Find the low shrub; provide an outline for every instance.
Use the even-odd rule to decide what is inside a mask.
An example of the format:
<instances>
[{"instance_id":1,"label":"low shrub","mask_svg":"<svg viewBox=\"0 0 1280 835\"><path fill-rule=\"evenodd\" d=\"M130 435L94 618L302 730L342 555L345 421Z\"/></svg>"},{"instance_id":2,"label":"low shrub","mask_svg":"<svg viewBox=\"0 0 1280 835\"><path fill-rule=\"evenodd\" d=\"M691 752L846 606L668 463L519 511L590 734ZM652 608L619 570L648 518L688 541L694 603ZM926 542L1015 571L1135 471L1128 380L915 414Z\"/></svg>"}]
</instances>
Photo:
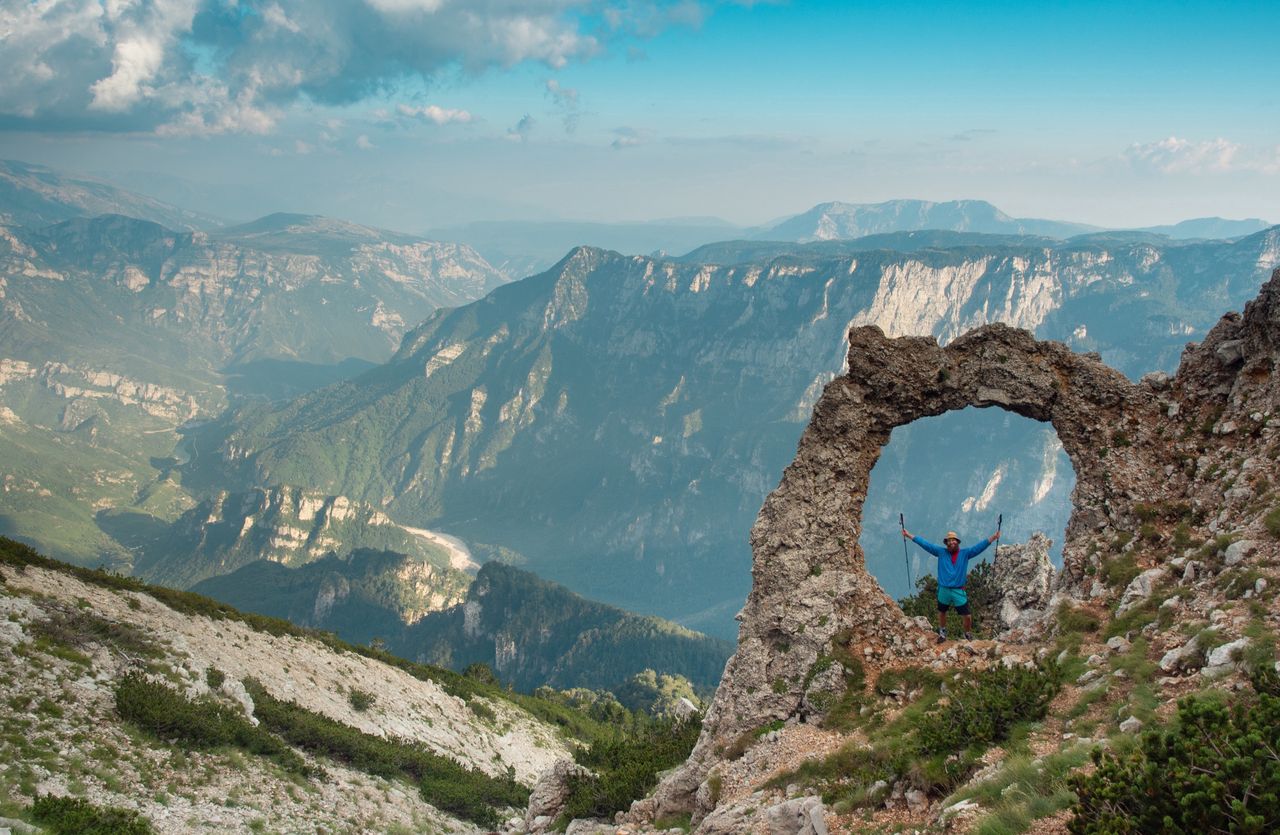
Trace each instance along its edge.
<instances>
[{"instance_id":1,"label":"low shrub","mask_svg":"<svg viewBox=\"0 0 1280 835\"><path fill-rule=\"evenodd\" d=\"M902 780L935 797L962 784L977 767L982 753L991 745L1005 742L1020 724L1044 718L1048 704L1061 686L1062 673L1054 662L1031 668L995 668L978 672L950 685L945 701L940 692L940 681L928 671L902 671L883 674L876 689L923 688L924 695L906 708L893 722L869 732L871 744L849 743L827 758L806 761L799 769L773 777L768 785L781 788L796 782L819 789L825 801L845 810L884 801L868 792L868 787L882 780L890 784Z\"/></svg>"},{"instance_id":2,"label":"low shrub","mask_svg":"<svg viewBox=\"0 0 1280 835\"><path fill-rule=\"evenodd\" d=\"M298 754L276 737L259 727L252 724L239 712L210 698L191 700L164 684L150 680L137 673L129 673L120 679L115 688L115 706L121 717L165 741L172 741L189 748L208 749L229 746L269 758L286 770L304 776L310 776L312 771Z\"/></svg>"},{"instance_id":3,"label":"low shrub","mask_svg":"<svg viewBox=\"0 0 1280 835\"><path fill-rule=\"evenodd\" d=\"M148 820L136 812L122 808L97 806L83 799L46 795L38 795L31 806L31 817L53 835L151 835L154 831Z\"/></svg>"},{"instance_id":4,"label":"low shrub","mask_svg":"<svg viewBox=\"0 0 1280 835\"><path fill-rule=\"evenodd\" d=\"M675 766L687 759L701 731L701 722L696 719L685 720L657 719L642 730L627 736L618 735L615 739L598 741L576 755L577 762L596 773L592 775L571 778L569 796L562 819L611 817L617 811L629 809L632 802L645 796L657 783L659 773Z\"/></svg>"},{"instance_id":5,"label":"low shrub","mask_svg":"<svg viewBox=\"0 0 1280 835\"><path fill-rule=\"evenodd\" d=\"M366 712L375 704L376 698L374 694L353 687L348 693L348 701L353 710L360 712Z\"/></svg>"},{"instance_id":6,"label":"low shrub","mask_svg":"<svg viewBox=\"0 0 1280 835\"><path fill-rule=\"evenodd\" d=\"M211 666L206 669L205 675L206 683L211 690L218 690L225 681L226 675L220 670Z\"/></svg>"},{"instance_id":7,"label":"low shrub","mask_svg":"<svg viewBox=\"0 0 1280 835\"><path fill-rule=\"evenodd\" d=\"M1194 695L1179 702L1177 725L1170 730L1147 732L1137 750L1120 754L1094 753L1095 771L1071 779L1077 798L1069 830L1077 835L1107 835L1134 832L1269 833L1280 828L1280 698L1262 692L1253 700L1244 700L1230 708L1217 699Z\"/></svg>"},{"instance_id":8,"label":"low shrub","mask_svg":"<svg viewBox=\"0 0 1280 835\"><path fill-rule=\"evenodd\" d=\"M255 714L262 724L299 748L329 757L358 770L385 778L405 777L416 783L424 800L441 810L474 822L483 827L496 828L501 821L498 809L509 807L519 808L527 804L529 791L511 778L495 778L429 750L419 744L367 734L290 702L274 698L257 682L247 679L244 684L255 704Z\"/></svg>"},{"instance_id":9,"label":"low shrub","mask_svg":"<svg viewBox=\"0 0 1280 835\"><path fill-rule=\"evenodd\" d=\"M1102 563L1101 578L1106 585L1113 589L1124 589L1141 571L1132 552L1128 552L1111 558Z\"/></svg>"},{"instance_id":10,"label":"low shrub","mask_svg":"<svg viewBox=\"0 0 1280 835\"><path fill-rule=\"evenodd\" d=\"M895 690L908 695L927 687L938 685L941 680L939 675L930 669L919 667L904 667L906 668L889 669L883 670L877 679L875 689L878 694L885 696L891 695Z\"/></svg>"},{"instance_id":11,"label":"low shrub","mask_svg":"<svg viewBox=\"0 0 1280 835\"><path fill-rule=\"evenodd\" d=\"M141 630L128 624L104 619L80 608L64 607L55 605L48 619L32 621L29 628L34 637L59 646L81 650L91 645L96 645L113 648L124 653L154 658L160 655L161 651L154 641Z\"/></svg>"},{"instance_id":12,"label":"low shrub","mask_svg":"<svg viewBox=\"0 0 1280 835\"><path fill-rule=\"evenodd\" d=\"M480 720L491 722L496 722L498 717L495 711L485 702L481 698L473 697L466 702L470 711Z\"/></svg>"},{"instance_id":13,"label":"low shrub","mask_svg":"<svg viewBox=\"0 0 1280 835\"><path fill-rule=\"evenodd\" d=\"M1097 632L1100 622L1097 616L1085 609L1075 607L1064 601L1058 607L1056 618L1059 634L1063 635L1089 633Z\"/></svg>"},{"instance_id":14,"label":"low shrub","mask_svg":"<svg viewBox=\"0 0 1280 835\"><path fill-rule=\"evenodd\" d=\"M1061 680L1056 664L1050 661L1038 667L994 667L951 689L949 704L927 715L917 728L917 748L924 754L952 754L976 746L986 747L1007 739L1015 723L1043 719L1049 703L1060 688Z\"/></svg>"}]
</instances>

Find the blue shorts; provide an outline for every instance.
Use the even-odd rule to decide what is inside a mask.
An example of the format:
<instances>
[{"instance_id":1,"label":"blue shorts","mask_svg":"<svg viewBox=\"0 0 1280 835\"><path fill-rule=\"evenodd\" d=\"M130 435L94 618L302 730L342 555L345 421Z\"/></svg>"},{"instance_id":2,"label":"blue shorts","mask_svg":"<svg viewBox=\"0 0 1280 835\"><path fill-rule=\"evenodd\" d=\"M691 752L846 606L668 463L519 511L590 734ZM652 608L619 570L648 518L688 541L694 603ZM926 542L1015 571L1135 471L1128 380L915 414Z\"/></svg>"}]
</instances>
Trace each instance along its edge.
<instances>
[{"instance_id":1,"label":"blue shorts","mask_svg":"<svg viewBox=\"0 0 1280 835\"><path fill-rule=\"evenodd\" d=\"M969 615L969 610L966 591L962 588L952 588L939 586L937 593L938 607L939 612L946 612L950 606L954 606L957 612L962 615Z\"/></svg>"}]
</instances>

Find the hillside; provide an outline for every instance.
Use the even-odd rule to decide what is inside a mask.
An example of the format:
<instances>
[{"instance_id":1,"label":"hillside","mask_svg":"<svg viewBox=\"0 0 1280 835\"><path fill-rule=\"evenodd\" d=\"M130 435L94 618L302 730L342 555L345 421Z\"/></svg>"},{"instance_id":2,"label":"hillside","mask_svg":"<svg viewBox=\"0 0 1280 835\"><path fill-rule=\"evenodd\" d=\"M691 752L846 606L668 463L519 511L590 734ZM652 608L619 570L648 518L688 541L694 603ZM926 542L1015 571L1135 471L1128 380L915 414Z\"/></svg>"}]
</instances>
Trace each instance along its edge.
<instances>
[{"instance_id":1,"label":"hillside","mask_svg":"<svg viewBox=\"0 0 1280 835\"><path fill-rule=\"evenodd\" d=\"M357 551L342 559L326 558L293 570L264 560L199 583L192 590L249 611L284 618L307 627L331 631L361 645L376 639L395 655L460 671L476 663L486 664L502 680L527 693L539 687L600 689L618 692L634 676L646 670L685 677L703 692L713 690L732 647L727 642L714 640L656 618L644 618L582 598L557 585L498 562L485 563L457 603L445 609L436 599L425 603L414 597L405 579L415 562L392 552ZM417 588L439 595L440 580L429 576Z\"/></svg>"},{"instance_id":2,"label":"hillside","mask_svg":"<svg viewBox=\"0 0 1280 835\"><path fill-rule=\"evenodd\" d=\"M519 809L537 776L569 751L558 732L509 700L499 691L441 670L398 662L280 622L247 616L209 600L95 572L68 570L9 540L0 540L0 667L0 692L7 707L0 715L0 799L8 816L26 807L34 793L80 796L100 805L138 811L159 832L296 831L300 820L313 829L383 831L397 829L474 832L485 807L476 797L510 797ZM430 755L438 774L421 773L420 781L318 750L325 739L403 741ZM145 698L170 701L164 731L149 730ZM199 741L215 727L239 728L241 743L208 745ZM289 721L310 722L310 735L287 745ZM525 702L550 716L567 717L561 706L526 698ZM256 736L244 718L258 715Z\"/></svg>"},{"instance_id":3,"label":"hillside","mask_svg":"<svg viewBox=\"0 0 1280 835\"><path fill-rule=\"evenodd\" d=\"M397 355L381 367L278 408L244 409L198 437L199 459L183 478L216 478L232 484L292 484L379 505L392 517L449 531L474 545L499 545L520 552L534 572L590 597L727 636L747 583L747 548L742 534L791 453L820 388L841 370L849 325L876 324L892 334L931 334L946 341L973 326L999 319L1094 352L1132 376L1172 367L1186 340L1212 325L1211 310L1247 299L1280 256L1275 229L1236 242L1162 246L1122 241L930 248L908 253L877 250L835 257L802 253L731 266L681 263L581 248L545 274L502 287L480 302L435 315L406 337ZM1048 518L1066 519L1070 464L1040 427L980 415L952 436L969 439L938 460L930 438L903 428L903 450L887 449L884 472L913 474L932 460L938 482L959 486L948 492L921 491L897 480L921 515L985 528L994 507L1030 509L1012 515L1011 537L1025 538ZM895 531L900 503L894 498L867 510L867 530ZM876 552L896 595L907 593L896 542Z\"/></svg>"},{"instance_id":4,"label":"hillside","mask_svg":"<svg viewBox=\"0 0 1280 835\"><path fill-rule=\"evenodd\" d=\"M69 219L45 228L0 228L0 415L7 429L0 438L7 487L0 495L0 533L39 543L57 555L82 562L129 566L133 555L94 521L100 511L119 508L171 522L197 499L168 476L183 457L182 431L215 416L236 398L281 399L359 372L390 356L403 333L436 308L477 299L503 279L470 249L312 217L277 218L212 234L169 229L151 222L117 215Z\"/></svg>"}]
</instances>

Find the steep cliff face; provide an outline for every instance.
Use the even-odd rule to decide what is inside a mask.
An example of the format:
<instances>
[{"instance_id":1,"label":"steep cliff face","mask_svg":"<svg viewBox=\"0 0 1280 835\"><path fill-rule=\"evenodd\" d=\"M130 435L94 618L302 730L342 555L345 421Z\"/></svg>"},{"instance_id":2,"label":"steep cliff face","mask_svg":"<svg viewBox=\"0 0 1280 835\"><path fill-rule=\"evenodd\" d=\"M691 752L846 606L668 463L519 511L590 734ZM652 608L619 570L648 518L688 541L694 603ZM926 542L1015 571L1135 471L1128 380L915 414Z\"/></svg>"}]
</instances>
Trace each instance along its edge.
<instances>
[{"instance_id":1,"label":"steep cliff face","mask_svg":"<svg viewBox=\"0 0 1280 835\"><path fill-rule=\"evenodd\" d=\"M151 581L184 588L208 578L230 573L254 561L265 560L297 567L334 554L344 555L359 549L389 550L410 557L402 583L396 583L407 597L396 606L406 621L457 602L471 581L463 569L471 567L465 553L442 545L432 532L398 525L379 510L341 496L328 496L292 487L279 487L232 494L223 493L199 503L168 526L132 514L103 514L98 523L137 554L132 573Z\"/></svg>"},{"instance_id":2,"label":"steep cliff face","mask_svg":"<svg viewBox=\"0 0 1280 835\"><path fill-rule=\"evenodd\" d=\"M133 217L107 215L93 218L76 217L45 228L0 227L0 402L7 430L0 439L0 460L14 480L0 495L0 531L41 545L63 558L129 570L134 555L95 523L95 514L107 508L126 508L170 521L195 502L169 474L186 452L180 448L182 430L216 415L238 397L278 400L350 375L388 357L405 331L438 307L474 300L502 282L502 277L470 249L313 217L287 216L215 233L175 230ZM4 191L5 166L0 163L0 192Z\"/></svg>"},{"instance_id":3,"label":"steep cliff face","mask_svg":"<svg viewBox=\"0 0 1280 835\"><path fill-rule=\"evenodd\" d=\"M759 261L707 265L579 249L550 272L502 288L477 303L436 315L409 334L389 364L280 408L244 411L231 420L225 443L203 450L197 466L222 465L222 475L241 484L301 484L367 501L393 515L520 551L536 571L592 597L726 635L746 589L748 556L742 533L788 459L821 388L842 370L850 325L874 324L894 334L931 334L944 341L988 321L1005 321L1104 355L1131 376L1173 364L1185 338L1212 325L1204 305L1240 304L1256 290L1276 231L1233 244L1157 245L1146 241L934 247L912 252L799 250ZM1052 437L1029 437L1037 461L1014 474L999 426L994 437L970 441L994 468L1009 474L992 491L1009 506L1034 494L1064 514L1066 467ZM973 473L943 465L938 479L966 484ZM979 483L967 514L977 514L985 487Z\"/></svg>"},{"instance_id":4,"label":"steep cliff face","mask_svg":"<svg viewBox=\"0 0 1280 835\"><path fill-rule=\"evenodd\" d=\"M328 363L351 357L381 361L393 351L403 333L436 308L475 300L504 280L470 248L305 217L263 228L252 225L218 233L176 232L156 224L117 215L74 219L39 230L8 229L0 261L0 272L8 277L4 300L22 313L27 326L4 336L3 348L25 359L41 346L46 356L82 360L77 350L99 359L142 361L168 341L181 338L181 346L167 357L171 366L213 369L266 357Z\"/></svg>"},{"instance_id":5,"label":"steep cliff face","mask_svg":"<svg viewBox=\"0 0 1280 835\"><path fill-rule=\"evenodd\" d=\"M543 685L559 688L582 687L618 692L629 679L647 669L682 675L702 690L714 688L730 650L730 642L712 639L658 618L640 616L584 598L524 571L492 561L481 568L462 605L427 615L388 644L393 651L420 661L460 669L478 661L489 665L502 679L527 692Z\"/></svg>"},{"instance_id":6,"label":"steep cliff face","mask_svg":"<svg viewBox=\"0 0 1280 835\"><path fill-rule=\"evenodd\" d=\"M929 415L970 406L1004 408L1053 426L1076 470L1077 480L1055 601L1114 601L1124 611L1177 584L1178 594L1165 601L1190 622L1213 622L1223 644L1241 639L1246 620L1214 615L1237 579L1252 587L1253 575L1231 573L1273 563L1279 553L1280 507L1269 484L1280 447L1280 274L1279 270L1243 312L1224 316L1200 345L1188 345L1176 375L1152 374L1135 384L1097 359L1001 324L982 327L941 348L932 338L889 338L875 326L851 329L847 372L826 386L782 482L764 503L751 534L754 559L752 592L740 616L739 642L706 719L703 735L689 762L662 784L652 808L709 811L714 793L701 786L727 743L753 728L780 720L820 720L824 703L814 693L844 688L843 678L814 674L818 660L838 649L851 653L872 670L903 663L956 663L955 653L941 654L928 634L906 617L867 572L858 536L870 471L893 428ZM1151 630L1151 652L1169 672L1185 635ZM1138 575L1120 589L1107 584L1104 569L1123 557ZM1025 639L1055 628L1051 607L1046 617L1021 633ZM1264 624L1278 619L1273 597L1262 614ZM1206 563L1231 538L1234 544Z\"/></svg>"}]
</instances>

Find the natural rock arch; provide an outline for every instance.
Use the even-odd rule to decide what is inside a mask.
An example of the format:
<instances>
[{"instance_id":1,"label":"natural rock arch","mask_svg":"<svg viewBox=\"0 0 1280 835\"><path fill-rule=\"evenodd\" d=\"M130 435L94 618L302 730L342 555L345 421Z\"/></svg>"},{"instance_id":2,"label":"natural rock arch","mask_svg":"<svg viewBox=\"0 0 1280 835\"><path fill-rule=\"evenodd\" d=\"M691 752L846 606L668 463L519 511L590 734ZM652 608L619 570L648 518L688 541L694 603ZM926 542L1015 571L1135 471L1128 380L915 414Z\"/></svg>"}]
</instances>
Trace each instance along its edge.
<instances>
[{"instance_id":1,"label":"natural rock arch","mask_svg":"<svg viewBox=\"0 0 1280 835\"><path fill-rule=\"evenodd\" d=\"M977 329L941 348L932 337L887 338L878 327L858 327L849 333L848 372L827 385L779 486L768 496L752 530L753 587L740 619L739 643L705 719L703 734L688 763L665 781L642 815L689 808L721 745L762 724L822 712L812 693L831 684L815 665L838 636L851 636L851 648L873 668L909 660L934 660L933 638L908 619L867 571L859 541L862 508L872 469L893 429L921 418L971 406L1000 408L1053 425L1077 473L1058 589L1075 597L1085 593L1086 533L1118 529L1130 520L1123 515L1137 497L1153 497L1152 473L1165 463L1152 445L1137 446L1129 439L1158 421L1167 405L1168 378L1158 374L1135 384L1091 354L1076 354L1060 343L1038 340L1027 331L996 324ZM699 797L702 812L709 808L708 797ZM1114 450L1104 460L1101 447Z\"/></svg>"}]
</instances>

